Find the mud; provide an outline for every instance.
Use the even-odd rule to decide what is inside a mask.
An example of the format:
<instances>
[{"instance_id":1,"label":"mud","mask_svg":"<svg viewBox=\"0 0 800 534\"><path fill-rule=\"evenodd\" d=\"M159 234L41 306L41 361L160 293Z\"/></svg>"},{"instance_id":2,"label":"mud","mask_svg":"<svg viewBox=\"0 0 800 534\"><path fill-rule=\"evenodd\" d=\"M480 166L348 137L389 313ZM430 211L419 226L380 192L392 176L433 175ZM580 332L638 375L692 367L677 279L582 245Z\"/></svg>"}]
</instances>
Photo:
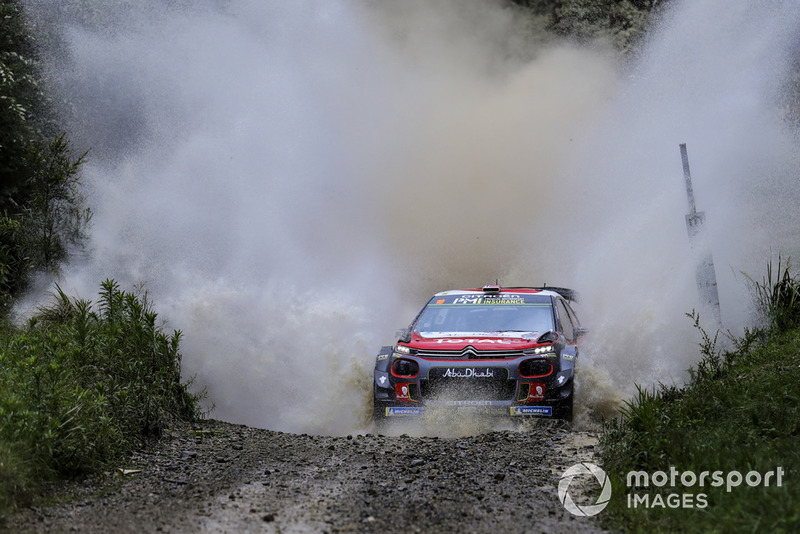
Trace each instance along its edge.
<instances>
[{"instance_id":1,"label":"mud","mask_svg":"<svg viewBox=\"0 0 800 534\"><path fill-rule=\"evenodd\" d=\"M602 532L596 518L577 518L565 510L557 496L558 479L563 470L579 461L597 461L597 435L591 432L578 432L546 421L522 431L506 430L456 438L370 435L335 437L289 434L210 420L172 428L161 440L132 454L113 471L94 481L67 484L54 492L71 495L68 503L26 509L5 526L12 532L405 532ZM587 482L584 498L593 493Z\"/></svg>"}]
</instances>

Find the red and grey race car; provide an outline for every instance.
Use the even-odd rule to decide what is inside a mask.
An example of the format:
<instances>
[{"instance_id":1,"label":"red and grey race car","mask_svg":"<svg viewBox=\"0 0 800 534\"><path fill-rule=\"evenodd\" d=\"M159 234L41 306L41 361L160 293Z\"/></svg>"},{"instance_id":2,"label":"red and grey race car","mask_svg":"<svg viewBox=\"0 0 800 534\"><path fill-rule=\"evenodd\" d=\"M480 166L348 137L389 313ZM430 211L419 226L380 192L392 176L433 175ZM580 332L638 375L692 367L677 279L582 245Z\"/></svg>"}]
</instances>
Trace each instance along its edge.
<instances>
[{"instance_id":1,"label":"red and grey race car","mask_svg":"<svg viewBox=\"0 0 800 534\"><path fill-rule=\"evenodd\" d=\"M444 408L452 411L515 417L537 416L572 420L575 366L579 351L578 342L587 331L580 324L571 304L576 298L571 289L550 287L503 287L492 285L480 289L443 291L434 295L409 327L398 332L399 339L395 345L383 347L377 357L374 375L374 420L379 425L393 419L423 416L427 410Z\"/></svg>"}]
</instances>

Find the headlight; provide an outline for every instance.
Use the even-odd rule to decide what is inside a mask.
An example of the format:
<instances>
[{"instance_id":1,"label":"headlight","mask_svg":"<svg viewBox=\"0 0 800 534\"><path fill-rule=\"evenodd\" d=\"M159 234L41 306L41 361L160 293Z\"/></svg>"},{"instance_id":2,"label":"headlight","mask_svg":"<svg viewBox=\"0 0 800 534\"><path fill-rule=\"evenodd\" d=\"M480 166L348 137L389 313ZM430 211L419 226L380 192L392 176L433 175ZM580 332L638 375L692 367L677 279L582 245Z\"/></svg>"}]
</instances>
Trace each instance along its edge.
<instances>
[{"instance_id":1,"label":"headlight","mask_svg":"<svg viewBox=\"0 0 800 534\"><path fill-rule=\"evenodd\" d=\"M538 347L534 348L534 354L541 354L553 352L554 348L551 344L546 346Z\"/></svg>"},{"instance_id":2,"label":"headlight","mask_svg":"<svg viewBox=\"0 0 800 534\"><path fill-rule=\"evenodd\" d=\"M397 352L401 354L407 355L411 353L411 351L409 347L397 344L394 349L396 353Z\"/></svg>"}]
</instances>

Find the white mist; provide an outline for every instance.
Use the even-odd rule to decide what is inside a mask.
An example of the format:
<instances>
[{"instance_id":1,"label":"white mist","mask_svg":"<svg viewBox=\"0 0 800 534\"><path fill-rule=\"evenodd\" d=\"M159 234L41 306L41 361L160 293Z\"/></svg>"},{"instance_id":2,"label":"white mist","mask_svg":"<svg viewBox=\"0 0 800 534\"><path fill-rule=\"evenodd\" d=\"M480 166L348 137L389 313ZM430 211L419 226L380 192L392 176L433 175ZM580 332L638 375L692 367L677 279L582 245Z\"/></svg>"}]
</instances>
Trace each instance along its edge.
<instances>
[{"instance_id":1,"label":"white mist","mask_svg":"<svg viewBox=\"0 0 800 534\"><path fill-rule=\"evenodd\" d=\"M369 411L373 356L436 290L489 283L566 285L581 290L581 318L593 332L581 365L581 413L612 411L637 382L647 385L678 380L697 357L697 337L684 313L698 306L683 217L686 211L678 143L688 143L698 207L706 212L727 327L746 325L748 295L738 271L759 274L771 251L794 251L797 243L797 142L780 115L778 101L787 73L799 9L791 2L759 9L709 1L677 3L654 34L637 65L621 66L607 50L532 44L523 25L495 2L295 2L232 0L222 8L204 5L181 11L146 2L127 13L102 31L64 25L71 61L51 65L64 96L77 110L76 142L94 148L84 174L95 215L90 259L71 268L60 286L89 299L103 278L112 277L128 288L143 281L169 327L183 329L184 370L207 388L218 418L277 430L344 434L364 428ZM49 3L30 0L34 11Z\"/></svg>"}]
</instances>

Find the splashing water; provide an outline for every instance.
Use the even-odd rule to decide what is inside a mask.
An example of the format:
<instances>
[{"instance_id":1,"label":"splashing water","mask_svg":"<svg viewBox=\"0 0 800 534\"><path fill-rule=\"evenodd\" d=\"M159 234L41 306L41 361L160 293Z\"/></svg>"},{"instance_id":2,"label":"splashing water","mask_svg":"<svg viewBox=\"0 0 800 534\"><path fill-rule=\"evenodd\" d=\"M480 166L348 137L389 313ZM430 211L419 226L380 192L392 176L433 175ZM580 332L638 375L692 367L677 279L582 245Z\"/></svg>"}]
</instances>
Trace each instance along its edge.
<instances>
[{"instance_id":1,"label":"splashing water","mask_svg":"<svg viewBox=\"0 0 800 534\"><path fill-rule=\"evenodd\" d=\"M735 272L757 273L773 249L793 252L798 242L797 138L781 116L780 98L788 81L800 10L792 1L759 7L710 1L675 2L634 65L621 65L604 49L531 42L525 22L494 2L294 2L231 0L222 8L210 2L183 9L150 2L103 10L107 22L90 27L65 20L61 29L70 60L52 58L53 80L76 111L75 142L93 149L84 171L95 214L90 258L72 266L60 285L86 298L103 278L113 277L126 286L144 281L162 316L184 332L184 369L209 390L217 418L279 430L344 434L364 427L370 399L373 356L410 319L432 291L499 281L507 285L547 284L573 286L582 293L581 319L593 331L579 366L579 421L599 412L608 416L638 383L679 381L698 353L695 334L685 314L697 305L683 216L686 210L678 143L688 143L698 206L707 213L726 326L735 330L747 322L747 294ZM56 2L29 0L31 12L45 14Z\"/></svg>"}]
</instances>

